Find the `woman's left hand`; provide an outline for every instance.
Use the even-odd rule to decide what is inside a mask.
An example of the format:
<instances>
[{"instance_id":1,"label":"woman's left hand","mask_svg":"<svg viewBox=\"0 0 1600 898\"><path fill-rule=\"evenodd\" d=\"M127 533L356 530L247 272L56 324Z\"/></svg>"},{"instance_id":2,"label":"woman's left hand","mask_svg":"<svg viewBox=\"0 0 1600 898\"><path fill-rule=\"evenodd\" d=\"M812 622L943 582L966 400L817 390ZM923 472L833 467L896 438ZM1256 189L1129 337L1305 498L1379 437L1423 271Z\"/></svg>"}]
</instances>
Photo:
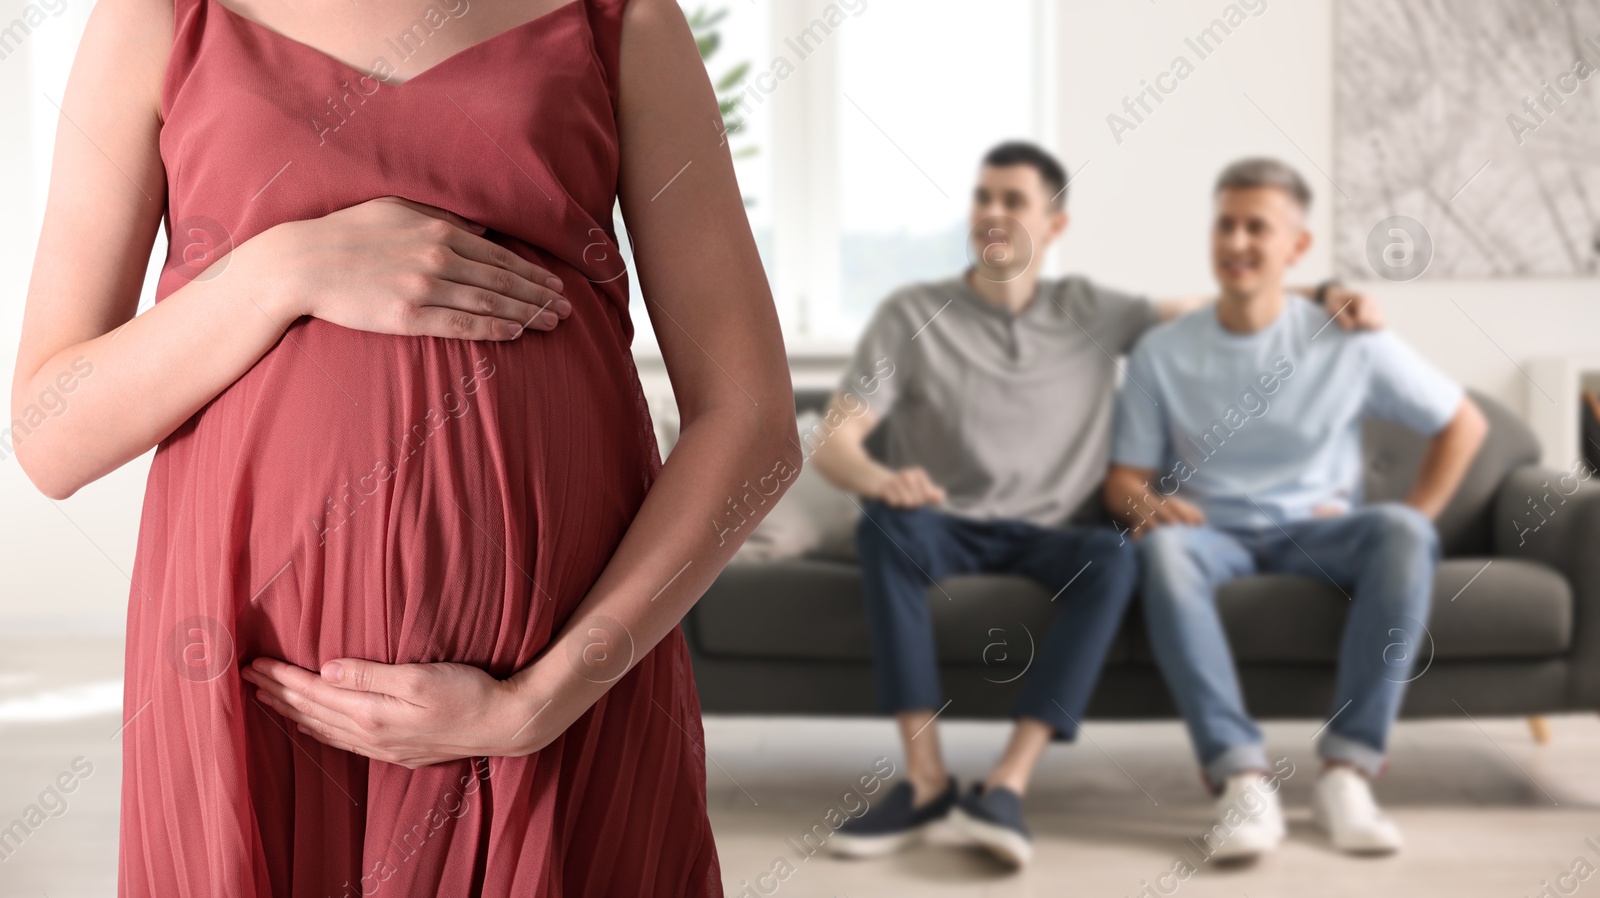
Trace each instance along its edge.
<instances>
[{"instance_id":1,"label":"woman's left hand","mask_svg":"<svg viewBox=\"0 0 1600 898\"><path fill-rule=\"evenodd\" d=\"M498 680L475 666L453 663L416 663L392 665L357 659L339 659L324 665L320 674L271 658L256 658L240 675L256 687L259 700L298 726L299 730L328 745L412 769L459 758L526 754L516 746L530 743L524 730L531 729L510 682Z\"/></svg>"}]
</instances>

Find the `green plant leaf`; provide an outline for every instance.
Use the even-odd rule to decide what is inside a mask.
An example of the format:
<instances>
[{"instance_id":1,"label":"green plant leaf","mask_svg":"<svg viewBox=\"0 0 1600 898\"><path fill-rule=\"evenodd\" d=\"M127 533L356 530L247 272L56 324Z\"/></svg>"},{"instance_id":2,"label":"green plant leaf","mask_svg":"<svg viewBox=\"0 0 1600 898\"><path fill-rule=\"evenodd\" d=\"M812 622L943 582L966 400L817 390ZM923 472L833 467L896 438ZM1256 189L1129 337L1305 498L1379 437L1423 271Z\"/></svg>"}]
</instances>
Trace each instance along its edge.
<instances>
[{"instance_id":1,"label":"green plant leaf","mask_svg":"<svg viewBox=\"0 0 1600 898\"><path fill-rule=\"evenodd\" d=\"M715 90L719 93L725 92L734 88L745 78L751 67L751 63L747 61L737 65L715 83Z\"/></svg>"},{"instance_id":2,"label":"green plant leaf","mask_svg":"<svg viewBox=\"0 0 1600 898\"><path fill-rule=\"evenodd\" d=\"M741 86L749 76L752 65L748 59L732 67L713 82L726 135L736 134L746 129L743 115L729 118L740 106L742 99ZM695 38L698 52L704 63L722 47L721 33L714 28L728 17L729 11L726 7L712 11L702 5L686 16ZM730 148L733 158L747 158L759 152L757 147L749 146L734 150ZM746 204L751 202L747 197Z\"/></svg>"}]
</instances>

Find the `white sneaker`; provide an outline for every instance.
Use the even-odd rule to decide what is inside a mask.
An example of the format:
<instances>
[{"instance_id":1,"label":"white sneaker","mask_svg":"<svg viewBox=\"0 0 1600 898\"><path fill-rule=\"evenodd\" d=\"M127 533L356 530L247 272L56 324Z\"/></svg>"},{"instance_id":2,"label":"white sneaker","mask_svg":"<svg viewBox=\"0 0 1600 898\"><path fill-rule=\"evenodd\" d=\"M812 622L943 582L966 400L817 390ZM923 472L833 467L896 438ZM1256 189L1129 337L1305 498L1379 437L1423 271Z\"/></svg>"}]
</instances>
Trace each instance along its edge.
<instances>
[{"instance_id":1,"label":"white sneaker","mask_svg":"<svg viewBox=\"0 0 1600 898\"><path fill-rule=\"evenodd\" d=\"M1286 827L1282 810L1276 792L1278 786L1259 773L1246 773L1229 777L1217 805L1217 819L1198 843L1211 859L1222 861L1241 861L1255 858L1278 847L1285 837Z\"/></svg>"},{"instance_id":2,"label":"white sneaker","mask_svg":"<svg viewBox=\"0 0 1600 898\"><path fill-rule=\"evenodd\" d=\"M1323 773L1313 789L1313 818L1316 825L1327 833L1334 847L1341 851L1354 854L1383 854L1398 851L1403 845L1402 835L1396 824L1385 815L1374 799L1367 778L1351 768L1337 765Z\"/></svg>"}]
</instances>

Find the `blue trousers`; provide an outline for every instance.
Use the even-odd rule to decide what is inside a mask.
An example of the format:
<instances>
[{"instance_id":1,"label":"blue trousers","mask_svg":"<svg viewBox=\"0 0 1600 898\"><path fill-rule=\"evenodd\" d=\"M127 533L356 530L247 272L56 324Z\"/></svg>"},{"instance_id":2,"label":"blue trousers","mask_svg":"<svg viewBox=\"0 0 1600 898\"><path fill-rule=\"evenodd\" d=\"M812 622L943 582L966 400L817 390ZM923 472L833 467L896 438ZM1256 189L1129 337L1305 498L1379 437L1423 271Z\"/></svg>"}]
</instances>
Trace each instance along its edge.
<instances>
[{"instance_id":1,"label":"blue trousers","mask_svg":"<svg viewBox=\"0 0 1600 898\"><path fill-rule=\"evenodd\" d=\"M901 509L868 499L856 531L867 614L872 638L879 707L886 713L940 709L943 703L929 601L948 601L942 597L927 597L925 586L956 574L1013 573L1035 580L1055 597L1056 613L1035 654L1015 716L1037 719L1053 727L1057 739L1073 739L1106 657L1135 591L1138 557L1133 544L1109 528L1076 527L1048 528L1017 520L970 520L926 508Z\"/></svg>"},{"instance_id":2,"label":"blue trousers","mask_svg":"<svg viewBox=\"0 0 1600 898\"><path fill-rule=\"evenodd\" d=\"M1260 572L1296 574L1336 584L1352 602L1341 640L1334 703L1317 749L1323 758L1351 763L1373 776L1382 770L1387 738L1409 681L1425 671L1417 656L1432 643L1426 631L1439 548L1435 527L1424 515L1403 504L1382 502L1335 517L1304 520L1246 530L1169 525L1156 528L1142 539L1143 607L1156 660L1188 726L1198 759L1214 788L1235 772L1269 769L1260 731L1247 713L1215 598L1218 587L1228 580Z\"/></svg>"}]
</instances>

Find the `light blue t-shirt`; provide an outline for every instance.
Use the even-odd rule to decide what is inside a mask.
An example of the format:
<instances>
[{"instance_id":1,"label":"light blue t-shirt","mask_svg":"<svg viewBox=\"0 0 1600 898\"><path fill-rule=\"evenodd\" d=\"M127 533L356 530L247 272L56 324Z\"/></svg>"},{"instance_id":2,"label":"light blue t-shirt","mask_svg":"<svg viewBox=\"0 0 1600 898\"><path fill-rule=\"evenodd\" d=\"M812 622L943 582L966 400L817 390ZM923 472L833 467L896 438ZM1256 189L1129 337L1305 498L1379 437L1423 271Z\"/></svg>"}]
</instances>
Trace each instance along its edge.
<instances>
[{"instance_id":1,"label":"light blue t-shirt","mask_svg":"<svg viewBox=\"0 0 1600 898\"><path fill-rule=\"evenodd\" d=\"M1207 306L1150 330L1133 350L1117 404L1112 460L1115 464L1152 469L1151 491L1182 498L1198 506L1212 525L1223 528L1251 528L1310 517L1319 506L1347 510L1361 502L1361 424L1368 416L1391 420L1431 437L1451 420L1463 399L1463 390L1389 331L1344 331L1316 302L1291 294L1280 317L1256 334L1236 334L1221 327L1215 306Z\"/></svg>"}]
</instances>

